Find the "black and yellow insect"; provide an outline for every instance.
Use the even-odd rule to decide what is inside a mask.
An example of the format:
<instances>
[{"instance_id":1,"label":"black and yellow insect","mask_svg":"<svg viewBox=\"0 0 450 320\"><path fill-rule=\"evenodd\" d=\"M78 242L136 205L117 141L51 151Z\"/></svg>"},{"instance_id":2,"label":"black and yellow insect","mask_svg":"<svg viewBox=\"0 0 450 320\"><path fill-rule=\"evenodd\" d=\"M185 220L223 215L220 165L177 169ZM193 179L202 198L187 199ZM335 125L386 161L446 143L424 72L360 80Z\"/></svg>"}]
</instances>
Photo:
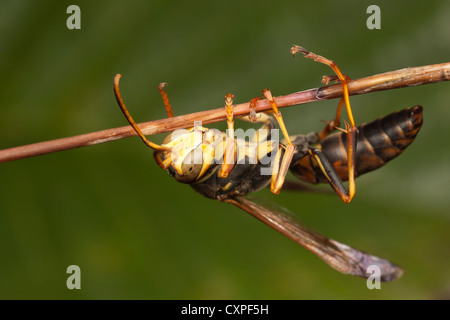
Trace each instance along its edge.
<instances>
[{"instance_id":1,"label":"black and yellow insect","mask_svg":"<svg viewBox=\"0 0 450 320\"><path fill-rule=\"evenodd\" d=\"M300 52L307 57L330 66L343 87L343 96L338 106L335 119L327 123L326 127L319 133L291 136L288 133L274 98L268 89L263 90L263 97L269 101L272 108L272 113L262 113L257 117L254 111L260 97L250 100L250 115L245 120L264 124L248 141L242 141L234 136L233 105L234 96L230 94L225 95L225 105L228 127L227 133L199 126L195 126L180 133L171 133L160 146L148 140L142 133L124 105L119 90L120 75L115 76L114 91L120 107L128 121L146 145L155 150L154 157L160 167L167 170L177 181L188 184L198 192L207 197L230 203L244 210L312 252L331 266L342 273L367 277L366 271L369 266L376 265L380 268L382 281L391 281L402 275L402 268L386 260L360 251L323 236L306 228L293 216L277 210L272 210L258 204L244 196L269 185L273 193L279 193L283 187L286 175L289 170L300 179L309 183L329 183L343 201L349 204L355 193L355 177L378 168L399 155L415 138L422 125L422 107L418 106L400 111L369 123L357 127L351 111L347 84L349 80L332 61L310 52L299 46L295 46L290 50L294 54ZM169 118L173 115L163 82L159 87ZM271 140L271 129L275 129L277 122L285 138L282 142ZM342 109L345 104L349 122L345 122L345 129L338 128ZM284 188L298 188L299 184L290 182ZM345 189L343 181L349 180L349 191ZM269 174L262 174L262 169L269 170ZM333 133L336 128L342 131Z\"/></svg>"}]
</instances>

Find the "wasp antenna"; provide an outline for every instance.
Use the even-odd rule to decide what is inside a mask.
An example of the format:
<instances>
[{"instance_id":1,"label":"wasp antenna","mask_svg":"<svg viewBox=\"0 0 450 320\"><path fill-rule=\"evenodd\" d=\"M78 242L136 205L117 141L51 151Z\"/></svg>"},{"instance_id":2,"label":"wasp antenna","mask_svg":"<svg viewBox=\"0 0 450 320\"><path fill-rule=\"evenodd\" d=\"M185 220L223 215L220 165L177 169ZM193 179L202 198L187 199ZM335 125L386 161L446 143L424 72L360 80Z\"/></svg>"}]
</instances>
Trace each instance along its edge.
<instances>
[{"instance_id":1,"label":"wasp antenna","mask_svg":"<svg viewBox=\"0 0 450 320\"><path fill-rule=\"evenodd\" d=\"M158 88L163 100L167 113L169 118L173 117L173 113L168 97L167 92L163 88L169 84L167 82L163 82L159 84Z\"/></svg>"},{"instance_id":2,"label":"wasp antenna","mask_svg":"<svg viewBox=\"0 0 450 320\"><path fill-rule=\"evenodd\" d=\"M117 74L114 79L114 91L116 99L122 112L139 137L140 137L145 144L155 150L162 151L170 151L171 149L170 148L161 146L152 142L147 139L139 128L135 121L133 119L126 107L121 96L119 88L119 83L121 76L120 74Z\"/></svg>"}]
</instances>

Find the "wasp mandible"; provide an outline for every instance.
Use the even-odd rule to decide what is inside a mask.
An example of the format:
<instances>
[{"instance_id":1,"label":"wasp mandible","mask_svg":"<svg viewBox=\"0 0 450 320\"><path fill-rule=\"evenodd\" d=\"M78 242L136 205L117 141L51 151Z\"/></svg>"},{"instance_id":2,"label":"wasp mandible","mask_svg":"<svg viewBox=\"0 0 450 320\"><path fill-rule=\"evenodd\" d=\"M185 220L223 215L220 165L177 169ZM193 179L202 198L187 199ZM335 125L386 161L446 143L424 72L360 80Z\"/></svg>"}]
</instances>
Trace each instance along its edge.
<instances>
[{"instance_id":1,"label":"wasp mandible","mask_svg":"<svg viewBox=\"0 0 450 320\"><path fill-rule=\"evenodd\" d=\"M294 215L260 206L245 195L270 185L271 192L278 194L282 188L298 189L300 184L291 182L283 187L288 170L300 179L309 183L329 183L344 203L349 203L355 195L355 177L378 168L399 155L415 138L422 125L422 106L417 106L400 111L366 124L356 126L349 100L348 85L350 78L343 74L334 62L298 46L292 46L291 54L302 53L305 57L327 65L335 72L336 76L324 77L325 83L334 80L339 81L343 89L343 96L339 102L335 117L321 132L291 136L288 133L275 99L268 88L261 92L273 109L269 112L256 114L255 107L261 97L254 98L249 102L250 115L241 119L261 123L262 127L247 141L242 141L234 136L233 102L235 97L231 94L225 95L225 109L228 129L226 133L196 125L180 134L172 133L159 145L148 140L141 131L126 108L119 90L119 74L114 79L114 92L119 105L127 120L145 144L155 150L154 157L160 167L167 170L177 181L188 184L196 191L207 197L230 203L242 209L301 245L340 272L367 278L366 268L376 264L381 269L381 281L391 281L402 275L402 268L387 260L363 252L328 238L303 226ZM167 83L161 83L159 87L169 118L173 116L171 105L164 87ZM272 140L272 132L277 123L284 137L283 141ZM339 128L341 115L344 105L349 120L344 129ZM270 174L261 174L262 169L270 170ZM348 180L348 192L342 182Z\"/></svg>"}]
</instances>

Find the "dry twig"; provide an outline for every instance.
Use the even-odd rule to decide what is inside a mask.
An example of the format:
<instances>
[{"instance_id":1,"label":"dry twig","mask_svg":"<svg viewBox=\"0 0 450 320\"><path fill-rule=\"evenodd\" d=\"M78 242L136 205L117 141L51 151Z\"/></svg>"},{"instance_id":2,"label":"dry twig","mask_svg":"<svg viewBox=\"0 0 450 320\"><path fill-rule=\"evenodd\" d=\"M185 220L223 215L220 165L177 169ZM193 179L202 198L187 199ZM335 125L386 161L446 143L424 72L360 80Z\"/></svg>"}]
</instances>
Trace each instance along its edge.
<instances>
[{"instance_id":1,"label":"dry twig","mask_svg":"<svg viewBox=\"0 0 450 320\"><path fill-rule=\"evenodd\" d=\"M355 80L349 82L349 95L365 94L371 92L435 83L450 80L450 62L440 64L402 69ZM39 155L112 141L136 135L135 131L129 126L104 130L76 136L42 142L8 149L0 150L0 162L6 162ZM138 124L144 134L148 135L172 131L176 129L192 127L195 120L205 124L227 120L225 110L221 108ZM339 98L342 96L342 86L338 84L294 93L288 95L276 97L276 101L279 108L312 102L320 100ZM241 117L249 114L249 102L235 105L234 112L234 117ZM255 106L256 112L269 111L272 106L265 100L259 100Z\"/></svg>"}]
</instances>

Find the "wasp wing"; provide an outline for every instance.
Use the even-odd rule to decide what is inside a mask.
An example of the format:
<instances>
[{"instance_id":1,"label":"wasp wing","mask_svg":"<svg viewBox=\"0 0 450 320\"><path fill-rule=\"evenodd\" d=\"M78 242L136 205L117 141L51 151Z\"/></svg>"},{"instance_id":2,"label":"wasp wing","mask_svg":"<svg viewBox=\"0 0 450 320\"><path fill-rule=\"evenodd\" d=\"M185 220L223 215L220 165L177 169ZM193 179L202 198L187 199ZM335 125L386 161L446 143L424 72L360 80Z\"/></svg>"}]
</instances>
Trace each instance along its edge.
<instances>
[{"instance_id":1,"label":"wasp wing","mask_svg":"<svg viewBox=\"0 0 450 320\"><path fill-rule=\"evenodd\" d=\"M355 275L366 279L371 274L367 274L368 267L375 265L380 268L380 281L392 281L398 278L402 275L403 271L401 267L387 260L368 254L326 237L305 227L295 215L285 210L271 209L256 203L248 198L239 196L224 200L240 208L289 238L308 250L324 261L329 265L338 271L345 274Z\"/></svg>"}]
</instances>

